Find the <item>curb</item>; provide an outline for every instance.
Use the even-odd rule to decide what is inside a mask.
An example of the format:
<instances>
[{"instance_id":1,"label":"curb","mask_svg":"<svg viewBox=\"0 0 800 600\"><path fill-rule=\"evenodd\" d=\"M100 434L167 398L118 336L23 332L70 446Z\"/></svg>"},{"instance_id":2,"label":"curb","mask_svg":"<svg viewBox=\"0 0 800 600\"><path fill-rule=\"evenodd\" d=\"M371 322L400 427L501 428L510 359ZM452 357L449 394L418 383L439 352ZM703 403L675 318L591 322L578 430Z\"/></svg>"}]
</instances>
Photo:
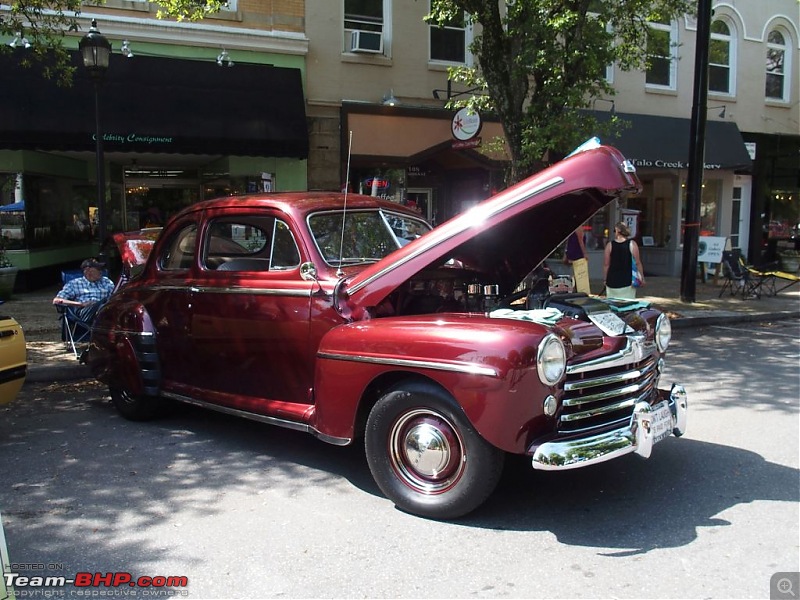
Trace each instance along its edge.
<instances>
[{"instance_id":1,"label":"curb","mask_svg":"<svg viewBox=\"0 0 800 600\"><path fill-rule=\"evenodd\" d=\"M712 315L691 316L671 319L671 323L673 330L678 329L687 329L691 327L699 327L711 325L724 325L747 322L788 320L793 318L800 319L800 311L785 311L769 313L757 313L747 314L732 312L726 312L716 311L716 314Z\"/></svg>"},{"instance_id":2,"label":"curb","mask_svg":"<svg viewBox=\"0 0 800 600\"><path fill-rule=\"evenodd\" d=\"M73 366L65 365L29 365L26 377L26 382L30 382L45 383L59 381L72 381L92 378L91 372L87 366L78 364Z\"/></svg>"}]
</instances>

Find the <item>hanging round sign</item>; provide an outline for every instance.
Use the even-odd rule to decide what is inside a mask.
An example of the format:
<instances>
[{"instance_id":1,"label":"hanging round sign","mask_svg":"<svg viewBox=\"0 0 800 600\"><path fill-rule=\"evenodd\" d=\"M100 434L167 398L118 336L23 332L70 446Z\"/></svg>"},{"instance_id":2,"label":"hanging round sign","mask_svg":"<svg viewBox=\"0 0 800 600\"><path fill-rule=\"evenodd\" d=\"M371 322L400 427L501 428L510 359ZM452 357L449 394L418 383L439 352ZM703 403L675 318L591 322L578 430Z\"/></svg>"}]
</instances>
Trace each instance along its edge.
<instances>
[{"instance_id":1,"label":"hanging round sign","mask_svg":"<svg viewBox=\"0 0 800 600\"><path fill-rule=\"evenodd\" d=\"M477 136L481 128L481 118L478 112L465 107L456 112L451 121L451 129L453 137L458 140L464 141L469 140Z\"/></svg>"}]
</instances>

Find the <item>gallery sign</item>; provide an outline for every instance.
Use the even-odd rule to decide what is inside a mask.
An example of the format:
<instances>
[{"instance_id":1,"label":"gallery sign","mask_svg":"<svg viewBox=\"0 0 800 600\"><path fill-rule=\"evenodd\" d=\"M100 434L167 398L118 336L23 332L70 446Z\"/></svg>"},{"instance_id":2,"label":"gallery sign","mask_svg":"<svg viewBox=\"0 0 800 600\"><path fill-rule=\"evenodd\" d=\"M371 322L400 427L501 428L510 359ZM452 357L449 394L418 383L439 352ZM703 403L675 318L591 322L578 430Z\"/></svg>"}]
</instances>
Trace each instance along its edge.
<instances>
[{"instance_id":1,"label":"gallery sign","mask_svg":"<svg viewBox=\"0 0 800 600\"><path fill-rule=\"evenodd\" d=\"M631 158L630 161L636 168L653 168L676 169L689 169L689 161L677 160L653 159L643 159ZM721 164L717 163L704 163L704 170L719 170L723 168Z\"/></svg>"}]
</instances>

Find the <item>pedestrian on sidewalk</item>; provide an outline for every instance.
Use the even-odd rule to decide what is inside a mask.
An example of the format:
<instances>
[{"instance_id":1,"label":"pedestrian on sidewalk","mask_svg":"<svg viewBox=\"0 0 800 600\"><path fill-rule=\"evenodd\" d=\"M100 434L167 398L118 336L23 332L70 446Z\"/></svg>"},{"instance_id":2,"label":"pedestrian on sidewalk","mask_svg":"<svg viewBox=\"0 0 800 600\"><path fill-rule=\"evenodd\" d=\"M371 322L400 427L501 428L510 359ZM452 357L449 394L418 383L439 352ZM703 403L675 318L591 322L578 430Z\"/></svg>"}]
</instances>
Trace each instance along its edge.
<instances>
[{"instance_id":1,"label":"pedestrian on sidewalk","mask_svg":"<svg viewBox=\"0 0 800 600\"><path fill-rule=\"evenodd\" d=\"M573 262L582 258L588 258L584 237L583 225L580 225L567 239L564 257L564 264L572 264Z\"/></svg>"},{"instance_id":2,"label":"pedestrian on sidewalk","mask_svg":"<svg viewBox=\"0 0 800 600\"><path fill-rule=\"evenodd\" d=\"M102 273L106 264L90 257L81 263L82 275L67 282L54 298L52 304L64 306L79 320L85 322L91 322L99 307L108 300L114 289L114 283Z\"/></svg>"},{"instance_id":3,"label":"pedestrian on sidewalk","mask_svg":"<svg viewBox=\"0 0 800 600\"><path fill-rule=\"evenodd\" d=\"M605 247L603 272L607 298L635 299L637 290L633 285L633 267L635 264L640 280L639 286L645 286L644 274L638 246L634 240L630 239L630 231L625 223L619 222L614 227L614 236Z\"/></svg>"}]
</instances>

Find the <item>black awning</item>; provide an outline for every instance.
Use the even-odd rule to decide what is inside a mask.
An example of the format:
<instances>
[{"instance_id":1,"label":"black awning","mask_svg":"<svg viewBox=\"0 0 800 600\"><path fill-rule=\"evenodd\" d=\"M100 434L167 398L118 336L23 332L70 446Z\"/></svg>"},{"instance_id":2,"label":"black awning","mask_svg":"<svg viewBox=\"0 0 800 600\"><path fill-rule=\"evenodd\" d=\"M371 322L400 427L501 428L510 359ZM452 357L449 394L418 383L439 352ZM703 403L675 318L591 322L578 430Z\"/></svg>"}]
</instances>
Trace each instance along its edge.
<instances>
[{"instance_id":1,"label":"black awning","mask_svg":"<svg viewBox=\"0 0 800 600\"><path fill-rule=\"evenodd\" d=\"M630 126L622 129L617 139L609 138L602 140L618 148L638 168L688 169L690 152L690 119L637 114L617 113L618 117ZM733 122L707 120L705 140L705 169L742 169L751 167L752 162L737 125ZM608 118L609 113L594 112L594 117L603 120Z\"/></svg>"},{"instance_id":2,"label":"black awning","mask_svg":"<svg viewBox=\"0 0 800 600\"><path fill-rule=\"evenodd\" d=\"M112 54L110 67L99 89L101 126L106 151L153 152L307 158L308 138L301 74L298 69L239 63L232 67L220 67L214 62L136 56L130 59ZM43 78L38 68L20 68L15 53L0 54L0 149L66 150L94 150L95 120L94 86L76 53L72 56L76 70L73 85L65 88Z\"/></svg>"}]
</instances>

